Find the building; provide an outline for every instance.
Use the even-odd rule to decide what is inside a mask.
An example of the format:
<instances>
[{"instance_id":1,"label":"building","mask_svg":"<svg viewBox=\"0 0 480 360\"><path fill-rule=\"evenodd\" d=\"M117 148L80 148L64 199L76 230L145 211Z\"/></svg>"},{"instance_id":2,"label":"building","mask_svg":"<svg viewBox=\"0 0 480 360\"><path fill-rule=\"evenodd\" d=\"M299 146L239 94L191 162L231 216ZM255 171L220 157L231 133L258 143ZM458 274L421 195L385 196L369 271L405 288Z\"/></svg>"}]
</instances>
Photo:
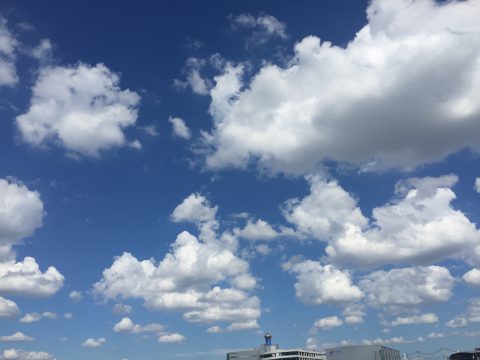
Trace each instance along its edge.
<instances>
[{"instance_id":1,"label":"building","mask_svg":"<svg viewBox=\"0 0 480 360\"><path fill-rule=\"evenodd\" d=\"M327 349L326 352L326 360L401 360L400 352L397 350L378 345L362 345L360 346L345 346Z\"/></svg>"},{"instance_id":2,"label":"building","mask_svg":"<svg viewBox=\"0 0 480 360\"><path fill-rule=\"evenodd\" d=\"M265 336L265 344L261 345L257 348L249 350L244 350L227 353L227 360L274 360L278 359L287 360L326 360L325 354L314 350L294 349L280 349L277 343L273 345L271 341L272 337L268 332Z\"/></svg>"}]
</instances>

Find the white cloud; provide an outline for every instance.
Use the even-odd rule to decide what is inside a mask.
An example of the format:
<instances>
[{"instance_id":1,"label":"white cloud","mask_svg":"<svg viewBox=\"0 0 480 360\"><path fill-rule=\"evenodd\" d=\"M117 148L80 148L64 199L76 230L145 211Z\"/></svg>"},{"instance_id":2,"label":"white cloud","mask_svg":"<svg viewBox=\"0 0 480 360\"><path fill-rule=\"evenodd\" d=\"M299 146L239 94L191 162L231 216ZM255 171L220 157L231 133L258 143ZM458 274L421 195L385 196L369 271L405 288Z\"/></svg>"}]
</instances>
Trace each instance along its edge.
<instances>
[{"instance_id":1,"label":"white cloud","mask_svg":"<svg viewBox=\"0 0 480 360\"><path fill-rule=\"evenodd\" d=\"M452 208L451 203L456 197L451 188L457 181L457 177L452 175L435 178L412 178L398 183L396 187L396 193L399 198L391 203L374 209L372 213L375 220L367 229L363 230L356 226L348 225L344 235L336 239L335 243L328 246L326 250L328 255L339 260L346 259L364 266L378 266L383 264L404 263L424 264L468 252L480 241L480 233L472 222L460 211Z\"/></svg>"},{"instance_id":2,"label":"white cloud","mask_svg":"<svg viewBox=\"0 0 480 360\"><path fill-rule=\"evenodd\" d=\"M261 219L253 220L248 218L246 225L242 229L236 228L234 230L235 235L241 238L253 241L266 241L281 237L289 236L292 237L299 237L300 235L290 228L282 226L280 226L279 230L274 229L268 222Z\"/></svg>"},{"instance_id":3,"label":"white cloud","mask_svg":"<svg viewBox=\"0 0 480 360\"><path fill-rule=\"evenodd\" d=\"M169 334L165 334L161 335L158 339L158 342L163 343L180 343L185 341L185 337L182 335L178 333L171 333Z\"/></svg>"},{"instance_id":4,"label":"white cloud","mask_svg":"<svg viewBox=\"0 0 480 360\"><path fill-rule=\"evenodd\" d=\"M445 336L445 334L443 333L438 333L432 332L434 333L429 333L427 336L427 338L432 339L440 338L444 338Z\"/></svg>"},{"instance_id":5,"label":"white cloud","mask_svg":"<svg viewBox=\"0 0 480 360\"><path fill-rule=\"evenodd\" d=\"M241 322L257 319L260 315L260 303L258 298L250 295L248 291L254 288L256 283L254 278L250 275L248 263L236 256L231 250L227 249L222 241L213 240L206 243L201 241L187 232L181 232L171 247L171 251L157 264L153 259L140 261L127 252L116 258L111 267L104 270L102 279L94 285L94 293L107 300L116 299L139 298L144 300L146 308L155 309L169 309L182 311L186 320L194 322L213 322L220 321ZM232 287L219 287L220 283L230 283Z\"/></svg>"},{"instance_id":6,"label":"white cloud","mask_svg":"<svg viewBox=\"0 0 480 360\"><path fill-rule=\"evenodd\" d=\"M420 338L415 340L409 340L404 338L400 336L401 337L394 337L386 339L378 338L371 340L366 339L362 340L362 344L365 345L374 345L395 344L405 344L417 342Z\"/></svg>"},{"instance_id":7,"label":"white cloud","mask_svg":"<svg viewBox=\"0 0 480 360\"><path fill-rule=\"evenodd\" d=\"M475 179L475 183L474 190L478 193L480 193L480 177L478 177Z\"/></svg>"},{"instance_id":8,"label":"white cloud","mask_svg":"<svg viewBox=\"0 0 480 360\"><path fill-rule=\"evenodd\" d=\"M286 202L283 209L283 213L285 217L290 223L294 224L299 231L325 241L344 232L346 224L362 228L368 224L368 220L363 215L354 198L348 193L335 181L328 181L320 176L307 176L310 187L310 193L302 199L291 199Z\"/></svg>"},{"instance_id":9,"label":"white cloud","mask_svg":"<svg viewBox=\"0 0 480 360\"><path fill-rule=\"evenodd\" d=\"M409 316L405 317L398 317L394 320L389 323L390 326L408 325L415 324L433 324L437 323L439 319L437 315L433 313L425 313L425 314Z\"/></svg>"},{"instance_id":10,"label":"white cloud","mask_svg":"<svg viewBox=\"0 0 480 360\"><path fill-rule=\"evenodd\" d=\"M137 115L137 108L140 98L136 93L129 90L122 90L119 86L119 76L114 73L101 63L93 66L81 63L75 66L67 67L47 67L42 69L32 90L33 94L31 100L30 108L27 113L20 115L16 118L17 125L24 141L33 146L40 146L52 143L65 148L69 152L78 155L93 157L99 157L100 151L127 145L123 129L136 123Z\"/></svg>"},{"instance_id":11,"label":"white cloud","mask_svg":"<svg viewBox=\"0 0 480 360\"><path fill-rule=\"evenodd\" d=\"M50 266L46 272L42 273L34 258L30 257L25 257L23 262L16 262L12 261L0 263L0 294L8 294L25 296L46 297L53 295L63 286L64 278L55 267Z\"/></svg>"},{"instance_id":12,"label":"white cloud","mask_svg":"<svg viewBox=\"0 0 480 360\"><path fill-rule=\"evenodd\" d=\"M295 289L296 293L296 297L305 303L317 305L325 303L331 303L338 304L351 302L359 300L364 296L363 292L356 286L352 282L351 276L348 270L341 270L332 265L323 265L319 262L307 260L292 264L288 263L284 264L284 269L295 274L296 278Z\"/></svg>"},{"instance_id":13,"label":"white cloud","mask_svg":"<svg viewBox=\"0 0 480 360\"><path fill-rule=\"evenodd\" d=\"M314 322L314 326L323 330L327 330L332 328L341 326L343 325L343 321L339 318L336 316L329 316L331 317L327 317L319 319Z\"/></svg>"},{"instance_id":14,"label":"white cloud","mask_svg":"<svg viewBox=\"0 0 480 360\"><path fill-rule=\"evenodd\" d=\"M26 335L21 332L15 332L14 334L6 336L0 336L0 342L30 342L34 340L35 339L31 337Z\"/></svg>"},{"instance_id":15,"label":"white cloud","mask_svg":"<svg viewBox=\"0 0 480 360\"><path fill-rule=\"evenodd\" d=\"M267 256L265 255L269 255L272 251L272 249L266 244L260 244L255 247L255 249L256 251L261 254Z\"/></svg>"},{"instance_id":16,"label":"white cloud","mask_svg":"<svg viewBox=\"0 0 480 360\"><path fill-rule=\"evenodd\" d=\"M186 125L184 120L178 117L169 117L169 122L171 123L172 127L172 131L174 136L182 138L187 140L191 138L191 132L187 125Z\"/></svg>"},{"instance_id":17,"label":"white cloud","mask_svg":"<svg viewBox=\"0 0 480 360\"><path fill-rule=\"evenodd\" d=\"M63 317L68 320L72 319L73 318L73 314L71 313L64 313Z\"/></svg>"},{"instance_id":18,"label":"white cloud","mask_svg":"<svg viewBox=\"0 0 480 360\"><path fill-rule=\"evenodd\" d=\"M347 306L342 312L345 317L345 323L350 324L356 324L364 322L365 311L364 310L364 305L362 304L352 304L348 306Z\"/></svg>"},{"instance_id":19,"label":"white cloud","mask_svg":"<svg viewBox=\"0 0 480 360\"><path fill-rule=\"evenodd\" d=\"M187 60L186 65L184 71L185 76L185 80L174 79L174 84L173 84L176 89L183 90L189 88L196 94L201 95L208 95L211 87L210 81L206 78L202 77L201 72L202 68L206 65L206 60L192 57Z\"/></svg>"},{"instance_id":20,"label":"white cloud","mask_svg":"<svg viewBox=\"0 0 480 360\"><path fill-rule=\"evenodd\" d=\"M480 106L477 100L480 94L480 35L480 5L478 1L451 1L439 3L429 0L419 1L401 0L391 1L373 0L367 10L368 22L345 47L335 46L314 36L308 36L295 45L293 57L284 68L267 62L249 81L241 81L242 70L235 75L237 83L220 97L215 94L225 83L225 77L231 76L231 69L226 68L223 75L216 77L216 83L210 92L212 99L210 111L214 122L214 130L204 137L212 150L206 162L211 169L232 166L243 168L254 162L261 169L273 172L308 173L319 163L326 159L354 164L369 170L397 167L408 169L438 160L467 146L478 151Z\"/></svg>"},{"instance_id":21,"label":"white cloud","mask_svg":"<svg viewBox=\"0 0 480 360\"><path fill-rule=\"evenodd\" d=\"M21 242L22 239L32 235L35 230L42 226L42 221L44 213L43 205L38 192L29 190L28 188L20 183L10 182L4 179L0 179L0 261L4 260L8 260L12 258L11 247Z\"/></svg>"},{"instance_id":22,"label":"white cloud","mask_svg":"<svg viewBox=\"0 0 480 360\"><path fill-rule=\"evenodd\" d=\"M69 297L72 301L77 302L78 302L82 299L83 295L81 291L75 290L74 290L69 293Z\"/></svg>"},{"instance_id":23,"label":"white cloud","mask_svg":"<svg viewBox=\"0 0 480 360\"><path fill-rule=\"evenodd\" d=\"M118 303L114 305L112 309L113 313L118 314L128 314L132 312L132 306Z\"/></svg>"},{"instance_id":24,"label":"white cloud","mask_svg":"<svg viewBox=\"0 0 480 360\"><path fill-rule=\"evenodd\" d=\"M478 287L480 286L480 270L476 268L474 268L472 269L463 275L463 279L467 284L471 286Z\"/></svg>"},{"instance_id":25,"label":"white cloud","mask_svg":"<svg viewBox=\"0 0 480 360\"><path fill-rule=\"evenodd\" d=\"M32 49L31 54L34 58L38 59L41 62L47 62L51 60L52 56L53 45L49 39L42 39L38 45Z\"/></svg>"},{"instance_id":26,"label":"white cloud","mask_svg":"<svg viewBox=\"0 0 480 360\"><path fill-rule=\"evenodd\" d=\"M376 271L363 277L358 286L362 291L366 293L366 299L370 306L377 307L386 307L387 309L394 310L413 307L434 302L446 302L452 295L452 289L454 285L454 279L447 268L436 266L430 266L426 267L421 267L399 268L386 271Z\"/></svg>"},{"instance_id":27,"label":"white cloud","mask_svg":"<svg viewBox=\"0 0 480 360\"><path fill-rule=\"evenodd\" d=\"M44 214L43 204L38 192L30 190L25 186L18 182L0 179L0 295L7 294L26 296L46 297L54 294L63 286L64 278L55 267L50 266L46 272L42 273L35 259L31 257L25 257L23 261L16 261L16 255L12 247L21 243L24 238L32 235L37 228L41 227Z\"/></svg>"},{"instance_id":28,"label":"white cloud","mask_svg":"<svg viewBox=\"0 0 480 360\"><path fill-rule=\"evenodd\" d=\"M171 215L172 220L175 222L195 222L195 223L211 221L215 220L215 218L218 208L211 205L207 198L200 194L196 193L190 195L186 198L176 207Z\"/></svg>"},{"instance_id":29,"label":"white cloud","mask_svg":"<svg viewBox=\"0 0 480 360\"><path fill-rule=\"evenodd\" d=\"M480 323L480 298L473 298L469 300L469 305L465 312L458 315L453 318L446 323L446 326L456 328L464 327L471 323Z\"/></svg>"},{"instance_id":30,"label":"white cloud","mask_svg":"<svg viewBox=\"0 0 480 360\"><path fill-rule=\"evenodd\" d=\"M223 331L223 329L221 327L217 326L212 326L207 329L207 333L222 333Z\"/></svg>"},{"instance_id":31,"label":"white cloud","mask_svg":"<svg viewBox=\"0 0 480 360\"><path fill-rule=\"evenodd\" d=\"M10 300L4 298L0 296L0 318L9 317L14 317L19 315L20 311L16 303Z\"/></svg>"},{"instance_id":32,"label":"white cloud","mask_svg":"<svg viewBox=\"0 0 480 360\"><path fill-rule=\"evenodd\" d=\"M10 86L15 85L18 81L18 77L16 73L15 62L15 49L17 45L17 41L9 30L7 26L7 21L0 15L0 86Z\"/></svg>"},{"instance_id":33,"label":"white cloud","mask_svg":"<svg viewBox=\"0 0 480 360\"><path fill-rule=\"evenodd\" d=\"M164 325L154 323L150 324L143 325L135 324L129 317L124 317L116 324L114 326L113 331L121 333L131 333L135 334L152 332L153 333L159 333L164 329Z\"/></svg>"},{"instance_id":34,"label":"white cloud","mask_svg":"<svg viewBox=\"0 0 480 360\"><path fill-rule=\"evenodd\" d=\"M106 339L104 338L99 338L95 339L93 338L89 338L83 342L82 345L84 347L94 348L98 348L102 346L106 341Z\"/></svg>"},{"instance_id":35,"label":"white cloud","mask_svg":"<svg viewBox=\"0 0 480 360\"><path fill-rule=\"evenodd\" d=\"M31 323L39 321L44 318L54 320L58 319L58 315L56 313L50 312L44 312L42 313L34 312L32 313L28 313L23 316L20 320L21 323Z\"/></svg>"},{"instance_id":36,"label":"white cloud","mask_svg":"<svg viewBox=\"0 0 480 360\"><path fill-rule=\"evenodd\" d=\"M342 189L336 181L328 181L318 176L311 176L307 178L310 183L310 194L300 200L296 199L287 201L284 210L285 217L301 232L328 243L326 252L332 262L341 264L354 265L361 267L375 267L387 264L409 263L414 264L426 264L450 257L462 258L475 263L480 257L480 248L476 246L480 241L480 233L472 222L460 211L453 208L452 203L456 197L452 189L458 179L454 174L438 177L412 178L398 182L395 189L396 197L387 204L374 208L372 212L372 218L369 222L363 215L352 196Z\"/></svg>"},{"instance_id":37,"label":"white cloud","mask_svg":"<svg viewBox=\"0 0 480 360\"><path fill-rule=\"evenodd\" d=\"M262 15L255 17L252 15L248 13L230 17L231 26L235 29L247 29L252 31L252 33L247 40L247 44L262 45L269 41L270 39L277 38L283 39L287 38L286 31L286 25L278 20L277 18L271 15Z\"/></svg>"},{"instance_id":38,"label":"white cloud","mask_svg":"<svg viewBox=\"0 0 480 360\"><path fill-rule=\"evenodd\" d=\"M257 329L260 327L259 326L256 319L255 319L243 322L235 322L231 324L227 327L227 331L232 331L230 332L237 331L248 330Z\"/></svg>"},{"instance_id":39,"label":"white cloud","mask_svg":"<svg viewBox=\"0 0 480 360\"><path fill-rule=\"evenodd\" d=\"M27 351L11 348L13 349L5 349L1 355L0 359L22 360L55 360L55 357L51 354L46 352L38 351Z\"/></svg>"},{"instance_id":40,"label":"white cloud","mask_svg":"<svg viewBox=\"0 0 480 360\"><path fill-rule=\"evenodd\" d=\"M146 134L150 136L155 137L159 135L156 125L155 125L151 124L153 125L139 126L139 129L143 131Z\"/></svg>"}]
</instances>

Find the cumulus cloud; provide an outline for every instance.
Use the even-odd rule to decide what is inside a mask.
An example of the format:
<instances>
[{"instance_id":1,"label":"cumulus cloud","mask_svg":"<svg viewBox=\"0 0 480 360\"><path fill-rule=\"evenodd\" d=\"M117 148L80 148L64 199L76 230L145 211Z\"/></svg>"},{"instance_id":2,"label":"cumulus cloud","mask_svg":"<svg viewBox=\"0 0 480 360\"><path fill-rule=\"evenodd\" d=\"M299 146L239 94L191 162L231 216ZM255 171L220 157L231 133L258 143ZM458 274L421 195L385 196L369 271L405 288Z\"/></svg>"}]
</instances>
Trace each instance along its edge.
<instances>
[{"instance_id":1,"label":"cumulus cloud","mask_svg":"<svg viewBox=\"0 0 480 360\"><path fill-rule=\"evenodd\" d=\"M32 235L35 230L42 226L42 221L44 214L43 204L40 198L40 194L36 191L29 190L28 188L20 183L10 182L4 179L0 179L0 261L12 258L11 247L20 243L22 239Z\"/></svg>"},{"instance_id":2,"label":"cumulus cloud","mask_svg":"<svg viewBox=\"0 0 480 360\"><path fill-rule=\"evenodd\" d=\"M12 301L4 298L0 296L0 318L9 317L14 317L19 315L20 314L20 310L15 302Z\"/></svg>"},{"instance_id":3,"label":"cumulus cloud","mask_svg":"<svg viewBox=\"0 0 480 360\"><path fill-rule=\"evenodd\" d=\"M40 351L27 351L11 348L13 349L5 349L0 357L0 359L5 359L5 360L9 359L14 360L55 360L55 357L51 354L46 352Z\"/></svg>"},{"instance_id":4,"label":"cumulus cloud","mask_svg":"<svg viewBox=\"0 0 480 360\"><path fill-rule=\"evenodd\" d=\"M260 300L248 292L256 286L255 279L250 275L248 263L239 258L220 241L203 242L187 232L181 232L171 247L171 251L157 264L153 259L140 261L127 252L116 258L111 267L104 270L102 279L94 285L94 294L108 300L134 298L143 299L147 308L156 310L167 309L182 311L185 319L192 322L216 322L220 321L241 322L256 319L260 316ZM230 283L231 287L220 287L226 283Z\"/></svg>"},{"instance_id":5,"label":"cumulus cloud","mask_svg":"<svg viewBox=\"0 0 480 360\"><path fill-rule=\"evenodd\" d=\"M352 195L348 193L334 180L327 180L319 176L306 177L310 184L310 193L305 198L289 200L284 207L284 215L299 231L317 239L328 242L326 252L331 261L342 264L352 264L362 267L375 267L387 264L409 263L414 264L427 264L449 257L459 257L475 263L480 257L478 245L480 241L480 234L475 225L460 211L453 208L452 203L456 197L452 189L458 179L454 174L438 177L412 178L401 181L396 185L394 199L388 203L373 209L371 221L365 218Z\"/></svg>"},{"instance_id":6,"label":"cumulus cloud","mask_svg":"<svg viewBox=\"0 0 480 360\"><path fill-rule=\"evenodd\" d=\"M27 256L21 261L16 261L16 253L11 249L25 238L32 235L37 228L41 227L44 214L43 204L38 192L30 190L20 183L0 179L0 295L6 294L26 296L36 296L41 297L50 296L57 292L63 285L64 277L55 267L50 266L45 273L41 271L35 259Z\"/></svg>"},{"instance_id":7,"label":"cumulus cloud","mask_svg":"<svg viewBox=\"0 0 480 360\"><path fill-rule=\"evenodd\" d=\"M202 76L201 73L202 68L207 64L207 60L192 57L187 60L185 67L183 71L185 75L185 80L174 79L174 84L173 84L176 89L183 90L190 88L193 93L200 95L208 95L212 85L209 79Z\"/></svg>"},{"instance_id":8,"label":"cumulus cloud","mask_svg":"<svg viewBox=\"0 0 480 360\"><path fill-rule=\"evenodd\" d=\"M353 284L350 273L346 270L341 270L332 265L322 265L320 262L308 260L298 262L293 264L287 263L283 264L284 269L296 275L296 281L295 285L296 297L305 303L317 305L325 303L330 303L339 304L357 301L362 299L364 294L358 287Z\"/></svg>"},{"instance_id":9,"label":"cumulus cloud","mask_svg":"<svg viewBox=\"0 0 480 360\"><path fill-rule=\"evenodd\" d=\"M301 234L297 233L292 229L284 226L280 226L278 230L276 229L266 221L261 219L257 219L256 221L252 219L248 219L244 227L240 229L241 228L235 228L234 231L235 236L248 240L255 241L266 241L281 237L287 237L285 236L296 237L301 237Z\"/></svg>"},{"instance_id":10,"label":"cumulus cloud","mask_svg":"<svg viewBox=\"0 0 480 360\"><path fill-rule=\"evenodd\" d=\"M211 221L215 220L216 214L218 209L216 206L212 206L206 197L198 193L190 195L181 202L174 210L171 217L174 222L195 222L195 223Z\"/></svg>"},{"instance_id":11,"label":"cumulus cloud","mask_svg":"<svg viewBox=\"0 0 480 360\"><path fill-rule=\"evenodd\" d=\"M364 307L366 307L362 304L352 304L348 306L342 311L342 312L345 317L345 323L350 324L356 324L364 322L364 318L365 314Z\"/></svg>"},{"instance_id":12,"label":"cumulus cloud","mask_svg":"<svg viewBox=\"0 0 480 360\"><path fill-rule=\"evenodd\" d=\"M480 323L480 298L474 298L470 299L468 309L467 307L466 311L456 316L452 319L447 322L446 326L454 328L458 328L467 326L468 324L475 323Z\"/></svg>"},{"instance_id":13,"label":"cumulus cloud","mask_svg":"<svg viewBox=\"0 0 480 360\"><path fill-rule=\"evenodd\" d=\"M34 340L35 339L31 337L26 335L21 332L15 332L14 334L5 336L0 336L0 342L30 342Z\"/></svg>"},{"instance_id":14,"label":"cumulus cloud","mask_svg":"<svg viewBox=\"0 0 480 360\"><path fill-rule=\"evenodd\" d=\"M113 306L112 311L115 314L128 314L132 312L132 306L124 304L118 303Z\"/></svg>"},{"instance_id":15,"label":"cumulus cloud","mask_svg":"<svg viewBox=\"0 0 480 360\"><path fill-rule=\"evenodd\" d=\"M69 293L69 297L72 301L77 302L78 302L82 299L83 295L81 291L75 290L74 290Z\"/></svg>"},{"instance_id":16,"label":"cumulus cloud","mask_svg":"<svg viewBox=\"0 0 480 360\"><path fill-rule=\"evenodd\" d=\"M82 345L83 347L94 348L98 348L102 346L106 341L106 339L104 338L99 338L95 339L93 338L89 338L83 342Z\"/></svg>"},{"instance_id":17,"label":"cumulus cloud","mask_svg":"<svg viewBox=\"0 0 480 360\"><path fill-rule=\"evenodd\" d=\"M357 227L364 228L369 222L363 215L354 198L347 192L334 180L329 181L318 175L311 175L306 178L310 186L310 193L302 199L291 199L286 202L283 208L283 213L285 217L290 223L294 224L299 231L324 241L339 235L345 231L345 224L350 224Z\"/></svg>"},{"instance_id":18,"label":"cumulus cloud","mask_svg":"<svg viewBox=\"0 0 480 360\"><path fill-rule=\"evenodd\" d=\"M169 122L171 123L172 127L172 131L174 136L187 140L191 138L191 132L187 125L186 125L184 120L178 117L169 117Z\"/></svg>"},{"instance_id":19,"label":"cumulus cloud","mask_svg":"<svg viewBox=\"0 0 480 360\"><path fill-rule=\"evenodd\" d=\"M480 286L480 270L476 268L473 268L462 276L463 279L468 285L476 287Z\"/></svg>"},{"instance_id":20,"label":"cumulus cloud","mask_svg":"<svg viewBox=\"0 0 480 360\"><path fill-rule=\"evenodd\" d=\"M367 294L366 299L369 305L375 307L383 307L393 311L401 309L406 309L425 304L436 302L446 302L452 295L452 289L454 285L454 279L447 268L436 266L422 267L398 268L387 271L376 271L363 277L360 281L358 285L361 290Z\"/></svg>"},{"instance_id":21,"label":"cumulus cloud","mask_svg":"<svg viewBox=\"0 0 480 360\"><path fill-rule=\"evenodd\" d=\"M60 66L43 68L40 72L37 80L32 90L32 96L29 110L16 118L17 126L24 141L33 146L42 146L53 143L64 148L70 153L91 157L98 157L101 151L123 146L128 144L123 130L127 127L134 125L137 118L137 108L140 98L136 93L129 90L122 90L119 86L119 76L102 64L94 66L80 63L78 65L67 67Z\"/></svg>"},{"instance_id":22,"label":"cumulus cloud","mask_svg":"<svg viewBox=\"0 0 480 360\"><path fill-rule=\"evenodd\" d=\"M314 326L317 328L324 330L332 329L332 328L341 326L343 325L343 321L339 318L336 316L329 316L331 317L327 317L319 319L314 322Z\"/></svg>"},{"instance_id":23,"label":"cumulus cloud","mask_svg":"<svg viewBox=\"0 0 480 360\"><path fill-rule=\"evenodd\" d=\"M390 326L408 325L415 324L434 324L438 322L438 316L434 313L425 313L425 314L409 316L405 317L398 317L394 320L389 323Z\"/></svg>"},{"instance_id":24,"label":"cumulus cloud","mask_svg":"<svg viewBox=\"0 0 480 360\"><path fill-rule=\"evenodd\" d=\"M182 335L178 333L171 333L169 334L165 334L161 335L158 339L158 342L163 343L180 343L185 341L185 337Z\"/></svg>"},{"instance_id":25,"label":"cumulus cloud","mask_svg":"<svg viewBox=\"0 0 480 360\"><path fill-rule=\"evenodd\" d=\"M51 266L46 271L42 273L34 258L30 257L25 257L23 261L17 262L12 261L0 263L0 294L8 294L25 296L46 297L53 295L63 286L64 281L64 277L55 267Z\"/></svg>"},{"instance_id":26,"label":"cumulus cloud","mask_svg":"<svg viewBox=\"0 0 480 360\"><path fill-rule=\"evenodd\" d=\"M233 72L227 67L216 79L211 91L211 112L214 128L204 139L211 149L205 163L209 168L216 169L230 166L244 168L254 162L261 170L299 174L310 172L325 159L349 163L367 170L394 168L411 169L421 164L437 161L454 152L467 147L478 150L480 124L477 120L480 113L480 107L477 100L480 93L480 26L478 20L480 9L478 0L438 2L431 0L414 1L406 0L385 1L373 0L367 10L367 23L344 48L310 35L295 44L293 57L284 68L267 62L251 79L243 80L244 72L240 67ZM221 88L223 96L215 96ZM244 23L253 23L248 16Z\"/></svg>"},{"instance_id":27,"label":"cumulus cloud","mask_svg":"<svg viewBox=\"0 0 480 360\"><path fill-rule=\"evenodd\" d=\"M275 17L271 15L261 15L256 17L249 13L239 14L240 15L230 17L230 22L233 29L246 29L252 32L247 41L247 45L251 44L254 45L262 45L274 38L285 39L287 38L286 31L286 25L280 21Z\"/></svg>"},{"instance_id":28,"label":"cumulus cloud","mask_svg":"<svg viewBox=\"0 0 480 360\"><path fill-rule=\"evenodd\" d=\"M10 86L15 85L18 81L18 77L16 73L15 60L15 50L17 46L17 41L9 30L7 26L7 20L0 15L0 86Z\"/></svg>"},{"instance_id":29,"label":"cumulus cloud","mask_svg":"<svg viewBox=\"0 0 480 360\"><path fill-rule=\"evenodd\" d=\"M28 313L23 316L20 320L21 323L31 323L39 321L44 318L48 319L55 320L58 318L58 314L51 312L44 312L42 313L34 312L32 313Z\"/></svg>"},{"instance_id":30,"label":"cumulus cloud","mask_svg":"<svg viewBox=\"0 0 480 360\"><path fill-rule=\"evenodd\" d=\"M123 317L119 322L114 325L113 330L120 333L133 333L135 334L152 332L153 333L157 333L161 332L164 328L164 326L160 324L154 323L143 325L135 324L129 317Z\"/></svg>"}]
</instances>

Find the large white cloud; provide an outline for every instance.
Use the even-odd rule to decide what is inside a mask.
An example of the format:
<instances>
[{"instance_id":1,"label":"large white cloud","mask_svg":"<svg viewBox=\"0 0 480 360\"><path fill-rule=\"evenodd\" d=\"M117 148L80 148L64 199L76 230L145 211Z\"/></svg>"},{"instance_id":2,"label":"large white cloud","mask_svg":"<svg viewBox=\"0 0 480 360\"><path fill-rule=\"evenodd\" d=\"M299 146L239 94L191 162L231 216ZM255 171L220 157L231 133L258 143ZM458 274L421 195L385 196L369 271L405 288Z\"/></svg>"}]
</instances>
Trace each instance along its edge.
<instances>
[{"instance_id":1,"label":"large white cloud","mask_svg":"<svg viewBox=\"0 0 480 360\"><path fill-rule=\"evenodd\" d=\"M238 257L219 240L204 242L187 232L181 232L171 247L171 251L157 264L153 259L140 261L127 252L116 258L111 267L104 270L102 279L94 285L94 292L106 300L136 298L143 299L147 308L156 310L167 309L182 311L185 319L192 322L240 322L258 319L260 315L260 300L248 292L256 286L256 280L250 275L248 263ZM229 283L231 287L224 287Z\"/></svg>"},{"instance_id":2,"label":"large white cloud","mask_svg":"<svg viewBox=\"0 0 480 360\"><path fill-rule=\"evenodd\" d=\"M12 247L20 243L22 239L31 235L38 228L42 226L42 219L44 214L43 205L38 192L30 190L22 184L0 179L0 295L5 294L32 296L49 296L57 292L63 285L64 278L55 267L50 266L45 273L41 271L34 257L25 257L23 261L16 261L16 257Z\"/></svg>"},{"instance_id":3,"label":"large white cloud","mask_svg":"<svg viewBox=\"0 0 480 360\"><path fill-rule=\"evenodd\" d=\"M296 277L295 289L297 298L308 304L313 304L317 305L325 303L331 303L338 304L347 303L359 300L363 298L364 294L358 287L353 284L351 274L346 270L340 270L331 265L323 265L316 261L307 260L292 264L288 263L283 264L284 269L294 273Z\"/></svg>"},{"instance_id":4,"label":"large white cloud","mask_svg":"<svg viewBox=\"0 0 480 360\"><path fill-rule=\"evenodd\" d=\"M370 170L392 167L410 169L419 165L439 160L454 152L467 147L477 150L480 138L480 105L477 100L480 95L480 4L477 0L438 2L431 0L373 0L368 8L368 22L345 47L336 46L315 36L306 37L294 46L295 54L286 67L266 63L251 80L244 81L242 66L226 66L223 73L215 78L215 86L209 91L212 99L210 109L215 128L204 139L211 149L206 161L208 168L220 168L230 166L244 168L254 161L259 168L274 172L301 173L310 172L320 162L327 159L354 164Z\"/></svg>"},{"instance_id":5,"label":"large white cloud","mask_svg":"<svg viewBox=\"0 0 480 360\"><path fill-rule=\"evenodd\" d=\"M412 264L426 264L449 257L458 257L476 263L480 257L480 234L475 225L460 211L453 208L452 203L456 197L452 189L458 179L454 174L435 178L412 178L397 183L393 200L386 204L373 209L371 221L365 218L352 195L348 194L336 181L329 181L319 176L308 177L310 184L310 194L300 200L294 199L287 202L284 211L285 218L295 225L298 230L312 237L328 242L326 252L330 259L338 263L351 264L362 267L373 267L389 264L407 263Z\"/></svg>"},{"instance_id":6,"label":"large white cloud","mask_svg":"<svg viewBox=\"0 0 480 360\"><path fill-rule=\"evenodd\" d=\"M15 62L15 49L17 45L17 42L15 38L9 30L7 26L7 21L0 15L0 86L10 86L15 84L19 81L16 73Z\"/></svg>"},{"instance_id":7,"label":"large white cloud","mask_svg":"<svg viewBox=\"0 0 480 360\"><path fill-rule=\"evenodd\" d=\"M15 262L8 262L0 263L0 294L6 294L43 297L53 295L63 286L64 278L62 274L53 266L48 267L47 271L42 273L35 259L31 257L25 257L23 261Z\"/></svg>"},{"instance_id":8,"label":"large white cloud","mask_svg":"<svg viewBox=\"0 0 480 360\"><path fill-rule=\"evenodd\" d=\"M16 118L17 125L24 141L34 146L40 146L54 143L65 148L70 153L98 158L100 151L122 146L128 144L123 129L136 123L137 115L137 108L140 98L136 93L129 90L122 90L119 86L119 76L102 64L94 66L80 63L78 65L67 67L60 66L43 68L32 90L32 95L30 107L27 113L20 115Z\"/></svg>"},{"instance_id":9,"label":"large white cloud","mask_svg":"<svg viewBox=\"0 0 480 360\"><path fill-rule=\"evenodd\" d=\"M383 307L386 309L394 311L405 309L410 309L422 305L435 302L445 302L453 295L452 291L454 284L454 279L447 268L436 266L422 267L398 268L387 271L376 271L365 276L359 282L359 287L366 295L366 299L369 305L375 307Z\"/></svg>"}]
</instances>

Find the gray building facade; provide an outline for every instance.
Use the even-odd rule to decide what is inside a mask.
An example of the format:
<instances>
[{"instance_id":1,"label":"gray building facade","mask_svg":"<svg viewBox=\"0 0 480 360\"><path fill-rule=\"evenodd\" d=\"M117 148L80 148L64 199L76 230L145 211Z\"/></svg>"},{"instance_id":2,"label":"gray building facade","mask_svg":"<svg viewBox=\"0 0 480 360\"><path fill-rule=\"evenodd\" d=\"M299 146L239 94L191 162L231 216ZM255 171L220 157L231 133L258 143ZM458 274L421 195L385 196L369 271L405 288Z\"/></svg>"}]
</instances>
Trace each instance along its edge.
<instances>
[{"instance_id":1,"label":"gray building facade","mask_svg":"<svg viewBox=\"0 0 480 360\"><path fill-rule=\"evenodd\" d=\"M399 351L394 349L379 345L362 345L360 346L345 346L326 349L326 360L401 360L401 356Z\"/></svg>"}]
</instances>

